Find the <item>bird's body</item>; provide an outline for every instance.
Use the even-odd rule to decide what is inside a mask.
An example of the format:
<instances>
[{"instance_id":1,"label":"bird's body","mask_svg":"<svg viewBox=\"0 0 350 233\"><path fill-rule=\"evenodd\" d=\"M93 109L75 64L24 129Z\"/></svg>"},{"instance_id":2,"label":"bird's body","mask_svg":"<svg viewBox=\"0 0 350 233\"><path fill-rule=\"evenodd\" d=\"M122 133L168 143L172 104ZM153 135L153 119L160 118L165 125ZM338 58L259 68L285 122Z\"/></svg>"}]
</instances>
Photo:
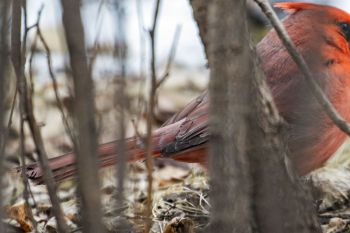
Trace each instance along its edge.
<instances>
[{"instance_id":1,"label":"bird's body","mask_svg":"<svg viewBox=\"0 0 350 233\"><path fill-rule=\"evenodd\" d=\"M326 160L330 158L346 139L346 135L330 120L305 83L301 73L282 44L275 32L271 30L257 46L257 53L279 112L288 124L288 134L287 141L290 152L290 158L301 175L305 174L323 165ZM350 33L350 15L338 9L332 7L303 3L281 3L276 5L292 12L283 22L289 34L296 45L298 50L308 63L315 79L338 111L346 120L350 121L350 53L349 49ZM153 134L154 157L166 157L181 161L206 164L207 158L207 144L209 139L208 126L208 111L209 103L208 92L204 93L190 103L181 111L171 118ZM74 155L70 153L50 160L50 165L57 180L69 177L75 174ZM100 166L104 167L116 163L116 141L99 146ZM127 151L130 160L142 159L145 155L143 144L135 136L133 138L126 139ZM27 173L30 178L41 180L41 171L36 164L27 166Z\"/></svg>"}]
</instances>

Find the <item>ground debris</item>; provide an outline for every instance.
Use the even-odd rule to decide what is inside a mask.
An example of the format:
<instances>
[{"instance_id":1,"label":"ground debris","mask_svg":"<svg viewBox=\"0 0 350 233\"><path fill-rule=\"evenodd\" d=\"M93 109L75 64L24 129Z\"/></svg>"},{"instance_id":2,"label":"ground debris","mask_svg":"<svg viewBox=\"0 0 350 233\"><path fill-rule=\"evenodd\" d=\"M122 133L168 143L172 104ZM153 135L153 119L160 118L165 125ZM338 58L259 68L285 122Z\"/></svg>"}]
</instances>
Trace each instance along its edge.
<instances>
[{"instance_id":1,"label":"ground debris","mask_svg":"<svg viewBox=\"0 0 350 233\"><path fill-rule=\"evenodd\" d=\"M207 172L199 167L188 168L180 166L166 164L155 168L154 174L153 219L152 233L161 233L199 232L207 226L209 219L210 206L209 201L209 188ZM125 190L127 194L122 206L117 206L116 200L118 187L113 170L101 172L102 179L101 186L101 197L104 216L103 219L107 232L143 232L145 220L144 215L146 195L146 170L143 163L137 163L128 165L128 177ZM324 233L331 233L350 232L350 204L349 200L350 188L350 170L346 168L331 168L322 169L313 173L307 178L312 185L319 218ZM29 204L37 224L37 233L57 232L56 222L52 215L51 205L45 187L31 184L30 189L35 200L29 198ZM20 188L16 187L15 191L7 190L9 194L13 193L12 197L7 198L8 202L6 209L7 217L5 222L13 232L34 232L28 213L28 207L23 200L22 195L18 195ZM79 223L80 217L78 212L79 202L76 197L76 185L73 179L60 184L58 195L61 200L61 204L67 223L72 231L80 232L81 227ZM9 181L8 184L15 184L19 183Z\"/></svg>"},{"instance_id":2,"label":"ground debris","mask_svg":"<svg viewBox=\"0 0 350 233\"><path fill-rule=\"evenodd\" d=\"M350 189L350 170L346 167L338 167L328 166L330 167L325 167L314 172L307 178L311 182L311 186L318 212L318 216L324 233L333 233L350 232L350 205L349 201Z\"/></svg>"}]
</instances>

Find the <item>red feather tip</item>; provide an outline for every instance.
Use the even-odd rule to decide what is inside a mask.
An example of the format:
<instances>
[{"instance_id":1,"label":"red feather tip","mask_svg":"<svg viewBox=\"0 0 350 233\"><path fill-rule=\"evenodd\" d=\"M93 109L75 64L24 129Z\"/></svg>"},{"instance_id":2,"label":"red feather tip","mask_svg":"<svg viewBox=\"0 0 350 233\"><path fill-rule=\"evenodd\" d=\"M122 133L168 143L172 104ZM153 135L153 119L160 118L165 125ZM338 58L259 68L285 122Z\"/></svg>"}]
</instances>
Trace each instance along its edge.
<instances>
[{"instance_id":1,"label":"red feather tip","mask_svg":"<svg viewBox=\"0 0 350 233\"><path fill-rule=\"evenodd\" d=\"M295 12L300 10L304 10L313 9L320 7L320 5L312 4L314 3L296 2L281 2L279 3L274 3L273 5L274 7L282 9L289 12Z\"/></svg>"}]
</instances>

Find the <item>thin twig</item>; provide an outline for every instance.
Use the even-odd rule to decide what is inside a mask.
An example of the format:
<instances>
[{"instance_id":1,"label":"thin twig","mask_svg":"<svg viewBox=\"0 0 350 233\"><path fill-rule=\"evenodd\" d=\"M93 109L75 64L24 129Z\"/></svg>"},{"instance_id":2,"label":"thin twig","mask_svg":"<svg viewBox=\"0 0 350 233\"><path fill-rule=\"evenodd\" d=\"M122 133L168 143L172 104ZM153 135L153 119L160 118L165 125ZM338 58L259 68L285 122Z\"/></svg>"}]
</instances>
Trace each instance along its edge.
<instances>
[{"instance_id":1,"label":"thin twig","mask_svg":"<svg viewBox=\"0 0 350 233\"><path fill-rule=\"evenodd\" d=\"M24 130L25 116L25 112L23 108L24 107L21 103L20 110L20 152L21 166L22 164L21 171L21 175L23 182L24 187L23 194L23 198L28 208L28 214L29 218L32 223L36 233L37 231L37 223L34 218L32 210L30 207L29 200L29 193L30 195L29 188L30 190L29 185L28 178L26 174L25 150L25 137Z\"/></svg>"},{"instance_id":2,"label":"thin twig","mask_svg":"<svg viewBox=\"0 0 350 233\"><path fill-rule=\"evenodd\" d=\"M35 85L33 71L33 65L34 55L36 54L37 46L37 40L38 38L37 33L34 38L33 42L31 46L29 60L29 65L28 63L29 69L29 73L30 91L30 95L33 96L35 92Z\"/></svg>"},{"instance_id":3,"label":"thin twig","mask_svg":"<svg viewBox=\"0 0 350 233\"><path fill-rule=\"evenodd\" d=\"M181 33L182 27L181 25L177 25L174 35L171 47L168 58L166 66L164 73L158 81L157 84L156 88L157 88L163 84L169 76L170 75L171 67L172 64L175 56L178 43Z\"/></svg>"},{"instance_id":4,"label":"thin twig","mask_svg":"<svg viewBox=\"0 0 350 233\"><path fill-rule=\"evenodd\" d=\"M156 2L154 14L153 19L153 26L149 32L151 47L151 62L150 66L151 70L151 86L149 94L149 101L147 119L147 132L146 155L146 162L148 183L147 192L146 217L148 220L145 227L145 232L149 232L151 228L151 219L150 219L152 212L152 196L153 174L153 166L152 153L153 149L152 140L152 126L154 118L155 99L157 84L156 61L155 46L156 44L155 39L158 16L161 1L157 0Z\"/></svg>"},{"instance_id":5,"label":"thin twig","mask_svg":"<svg viewBox=\"0 0 350 233\"><path fill-rule=\"evenodd\" d=\"M23 197L28 208L28 214L29 218L33 225L35 232L37 232L37 223L34 218L32 210L30 207L29 200L29 184L28 179L26 175L25 149L25 145L24 124L26 119L25 106L25 101L22 100L20 104L20 154L22 169L21 168L21 173L24 185ZM23 62L25 58L26 48L27 34L28 32L29 31L25 30L22 41L23 41L22 46L22 60ZM22 0L22 6L24 14L24 25L25 29L27 29L28 25L27 24L27 13L26 0ZM20 73L24 74L24 64L22 67L23 71Z\"/></svg>"},{"instance_id":6,"label":"thin twig","mask_svg":"<svg viewBox=\"0 0 350 233\"><path fill-rule=\"evenodd\" d=\"M144 77L145 67L145 63L144 61L146 60L145 51L145 38L144 34L145 30L144 24L143 7L142 2L141 0L137 0L136 4L137 10L138 25L140 37L139 40L140 38L139 44L140 42L140 76L141 78Z\"/></svg>"},{"instance_id":7,"label":"thin twig","mask_svg":"<svg viewBox=\"0 0 350 233\"><path fill-rule=\"evenodd\" d=\"M60 112L63 124L64 124L65 130L73 144L75 145L76 143L76 138L74 134L64 110L64 106L61 99L60 94L59 96L58 85L57 80L54 72L53 72L51 56L51 51L46 41L43 36L40 27L39 22L38 20L37 30L37 34L40 40L44 47L46 53L47 63L50 78L51 78L57 106Z\"/></svg>"},{"instance_id":8,"label":"thin twig","mask_svg":"<svg viewBox=\"0 0 350 233\"><path fill-rule=\"evenodd\" d=\"M33 43L32 43L30 51L29 64L29 72L30 90L30 95L33 96L35 91L35 85L33 76L33 72L32 65L36 49L37 49L37 42L38 36L36 32L34 39ZM28 33L30 30L38 27L41 17L43 9L44 6L42 5L38 11L37 20L35 24L29 27L26 27L26 32Z\"/></svg>"},{"instance_id":9,"label":"thin twig","mask_svg":"<svg viewBox=\"0 0 350 233\"><path fill-rule=\"evenodd\" d=\"M143 9L142 1L141 0L137 0L136 3L136 7L137 13L139 34L140 38L139 37L140 49L140 55L139 59L140 63L139 72L140 81L138 85L137 107L137 109L136 118L134 124L136 130L138 125L138 124L142 116L142 110L143 112L145 102L143 97L144 97L142 91L145 85L145 74L146 66L145 68L146 63L144 62L146 59L145 32L144 20Z\"/></svg>"},{"instance_id":10,"label":"thin twig","mask_svg":"<svg viewBox=\"0 0 350 233\"><path fill-rule=\"evenodd\" d=\"M136 137L144 143L144 138L139 131L138 126L137 119L132 119L131 122L133 126L135 133Z\"/></svg>"},{"instance_id":11,"label":"thin twig","mask_svg":"<svg viewBox=\"0 0 350 233\"><path fill-rule=\"evenodd\" d=\"M30 52L29 63L29 74L30 90L29 95L31 99L33 105L34 107L34 101L33 97L35 92L35 85L32 67L32 63L34 58L35 51L37 47L37 35L35 35L35 37L31 46ZM36 201L34 196L30 185L28 185L28 190L30 197L31 198L33 202L33 206L36 207L37 205ZM31 30L37 27L38 23L33 24L35 25L30 26L26 26L25 31L26 29L27 33ZM40 20L42 11L43 10L43 6L38 10L37 22ZM22 168L26 167L25 160L21 160L22 170L22 176L24 173L24 169ZM26 184L27 182L27 176L26 176L22 178ZM9 120L8 129L11 125L10 120L13 117L11 116ZM17 95L17 91L15 92L14 101L15 101ZM37 226L35 226L35 229L37 229Z\"/></svg>"},{"instance_id":12,"label":"thin twig","mask_svg":"<svg viewBox=\"0 0 350 233\"><path fill-rule=\"evenodd\" d=\"M12 21L11 44L11 58L17 78L19 97L20 95L20 105L24 110L24 116L29 126L38 155L40 164L43 171L43 175L44 179L52 205L53 214L56 217L58 230L61 232L67 232L67 228L56 192L56 186L52 174L51 169L49 168L47 156L42 137L34 116L32 103L28 97L28 90L24 72L24 68L25 54L22 54L22 51L25 52L25 46L21 47L21 2L14 0L12 7ZM27 43L24 40L23 43ZM26 38L25 34L24 38Z\"/></svg>"},{"instance_id":13,"label":"thin twig","mask_svg":"<svg viewBox=\"0 0 350 233\"><path fill-rule=\"evenodd\" d=\"M286 30L267 0L254 0L260 7L271 23L288 52L294 61L302 72L305 79L317 101L321 104L326 113L329 117L335 124L341 130L348 135L350 135L350 124L341 116L339 114L327 97L321 88L315 80L311 71L306 62L300 53L299 54L294 43L289 36Z\"/></svg>"},{"instance_id":14,"label":"thin twig","mask_svg":"<svg viewBox=\"0 0 350 233\"><path fill-rule=\"evenodd\" d=\"M49 74L53 84L53 88L55 96L57 106L60 112L63 124L64 124L65 130L73 144L75 144L75 137L72 130L67 117L64 110L64 106L61 100L58 89L58 85L56 77L52 67L51 51L47 43L42 34L40 26L40 21L44 5L42 5L39 10L36 23L32 26L29 28L36 28L36 32L34 40L34 42L31 47L31 54L29 60L29 72L31 84L31 96L34 92L34 86L32 70L32 64L34 56L34 51L36 50L37 46L37 38L39 38L41 43L44 47L46 54L48 70L49 70Z\"/></svg>"},{"instance_id":15,"label":"thin twig","mask_svg":"<svg viewBox=\"0 0 350 233\"><path fill-rule=\"evenodd\" d=\"M96 23L95 27L97 28L97 31L95 35L94 46L93 44L92 54L90 58L89 66L89 70L91 76L92 74L93 66L94 66L98 53L98 40L101 34L102 24L103 20L101 20L101 16L102 8L105 2L105 0L101 0L98 8L97 13ZM98 25L99 23L99 26L96 25Z\"/></svg>"}]
</instances>

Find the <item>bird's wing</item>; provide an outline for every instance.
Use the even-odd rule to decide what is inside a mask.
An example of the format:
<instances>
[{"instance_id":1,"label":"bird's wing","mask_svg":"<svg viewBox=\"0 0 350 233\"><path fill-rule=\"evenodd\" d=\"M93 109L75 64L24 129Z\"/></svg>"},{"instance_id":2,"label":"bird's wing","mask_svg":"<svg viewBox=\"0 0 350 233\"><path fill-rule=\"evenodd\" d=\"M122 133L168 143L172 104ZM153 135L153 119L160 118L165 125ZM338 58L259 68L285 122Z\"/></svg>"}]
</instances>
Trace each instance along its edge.
<instances>
[{"instance_id":1,"label":"bird's wing","mask_svg":"<svg viewBox=\"0 0 350 233\"><path fill-rule=\"evenodd\" d=\"M208 123L208 113L209 103L208 92L206 91L193 100L181 111L176 114L171 118L159 129L155 133L156 136L165 132L160 141L160 148L162 156L177 159L177 155L180 153L184 155L184 159L178 159L180 160L184 160L188 162L199 162L204 161L206 156L198 154L192 158L190 156L186 157L185 154L190 150L200 145L204 145L209 140ZM170 134L167 132L171 129L177 132Z\"/></svg>"}]
</instances>

